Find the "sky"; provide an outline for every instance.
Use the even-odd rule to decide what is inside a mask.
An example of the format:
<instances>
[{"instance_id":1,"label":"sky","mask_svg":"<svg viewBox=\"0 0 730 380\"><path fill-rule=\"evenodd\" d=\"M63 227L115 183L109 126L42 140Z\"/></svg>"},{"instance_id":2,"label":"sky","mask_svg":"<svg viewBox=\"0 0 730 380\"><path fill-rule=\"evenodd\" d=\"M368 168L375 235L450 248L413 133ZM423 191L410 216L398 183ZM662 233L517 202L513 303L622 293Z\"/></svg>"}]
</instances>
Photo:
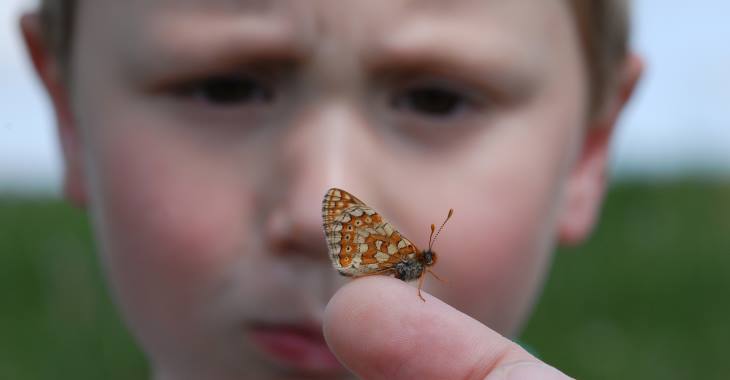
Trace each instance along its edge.
<instances>
[{"instance_id":1,"label":"sky","mask_svg":"<svg viewBox=\"0 0 730 380\"><path fill-rule=\"evenodd\" d=\"M633 47L646 59L647 69L635 97L622 117L612 149L611 170L615 178L668 178L699 172L730 178L730 42L730 23L726 20L730 12L730 2L725 0L633 0ZM63 169L48 100L31 70L30 64L22 48L17 26L18 15L35 4L35 0L3 0L5 5L0 9L0 192L59 194Z\"/></svg>"}]
</instances>

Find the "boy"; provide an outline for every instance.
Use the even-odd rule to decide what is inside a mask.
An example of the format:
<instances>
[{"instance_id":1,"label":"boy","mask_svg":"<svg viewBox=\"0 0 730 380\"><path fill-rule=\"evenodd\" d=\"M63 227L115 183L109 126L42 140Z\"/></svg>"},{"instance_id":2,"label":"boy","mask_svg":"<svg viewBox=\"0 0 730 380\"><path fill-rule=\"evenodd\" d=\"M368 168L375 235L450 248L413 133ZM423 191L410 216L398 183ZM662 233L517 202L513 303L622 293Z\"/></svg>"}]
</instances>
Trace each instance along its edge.
<instances>
[{"instance_id":1,"label":"boy","mask_svg":"<svg viewBox=\"0 0 730 380\"><path fill-rule=\"evenodd\" d=\"M74 203L89 210L112 292L126 323L151 361L155 379L213 379L348 378L353 374L366 379L526 378L565 378L505 338L516 336L541 286L555 243L579 243L590 231L602 199L608 145L614 123L640 75L641 62L626 51L625 5L617 0L593 1L471 0L445 1L410 0L344 1L210 0L84 1L47 0L39 13L25 15L21 24L30 54L55 108L66 165L64 194ZM434 270L449 282L427 281L422 303L414 289L395 279L376 275L349 282L332 268L323 236L320 204L330 186L348 190L379 211L408 238L423 248L430 223L440 221L450 207L456 212L436 246L440 259Z\"/></svg>"}]
</instances>

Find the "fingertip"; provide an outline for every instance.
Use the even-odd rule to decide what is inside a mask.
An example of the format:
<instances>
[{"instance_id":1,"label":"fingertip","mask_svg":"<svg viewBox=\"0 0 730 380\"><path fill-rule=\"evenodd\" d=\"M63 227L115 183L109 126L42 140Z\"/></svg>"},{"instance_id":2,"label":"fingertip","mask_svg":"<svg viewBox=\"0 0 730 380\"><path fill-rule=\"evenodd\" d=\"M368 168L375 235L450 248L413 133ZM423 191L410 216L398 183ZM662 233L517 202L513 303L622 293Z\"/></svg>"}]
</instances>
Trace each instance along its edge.
<instances>
[{"instance_id":1,"label":"fingertip","mask_svg":"<svg viewBox=\"0 0 730 380\"><path fill-rule=\"evenodd\" d=\"M473 378L495 380L570 379L559 371L541 362L517 345L481 323L423 291L425 302L419 298L417 289L401 281L385 276L373 276L354 280L344 286L335 294L326 307L323 326L325 338L330 348L345 367L362 379L416 379Z\"/></svg>"},{"instance_id":2,"label":"fingertip","mask_svg":"<svg viewBox=\"0 0 730 380\"><path fill-rule=\"evenodd\" d=\"M436 302L443 304L442 302L424 292L423 295L427 302L421 301L415 288L399 280L385 276L372 276L356 279L343 286L332 298L325 309L323 327L325 339L335 355L347 368L363 377L373 377L373 372L389 378L389 366L392 358L402 357L406 351L413 347L412 337L419 335L417 329L420 323L412 319L413 313L429 304L434 307Z\"/></svg>"},{"instance_id":3,"label":"fingertip","mask_svg":"<svg viewBox=\"0 0 730 380\"><path fill-rule=\"evenodd\" d=\"M324 334L329 346L344 366L362 378L421 379L465 378L477 373L483 378L505 352L521 352L510 342L485 326L423 291L425 302L418 297L417 289L398 280L383 276L374 276L354 280L339 290L326 307L324 322Z\"/></svg>"},{"instance_id":4,"label":"fingertip","mask_svg":"<svg viewBox=\"0 0 730 380\"><path fill-rule=\"evenodd\" d=\"M398 313L401 308L411 303L404 293L413 291L412 297L417 298L415 289L403 282L390 277L382 276L373 276L361 278L351 281L338 290L329 302L325 309L323 326L325 338L329 344L339 348L343 341L348 342L352 339L361 339L363 335L374 334L365 328L360 329L353 326L367 326L381 318L388 318L386 314ZM417 302L422 302L419 298Z\"/></svg>"}]
</instances>

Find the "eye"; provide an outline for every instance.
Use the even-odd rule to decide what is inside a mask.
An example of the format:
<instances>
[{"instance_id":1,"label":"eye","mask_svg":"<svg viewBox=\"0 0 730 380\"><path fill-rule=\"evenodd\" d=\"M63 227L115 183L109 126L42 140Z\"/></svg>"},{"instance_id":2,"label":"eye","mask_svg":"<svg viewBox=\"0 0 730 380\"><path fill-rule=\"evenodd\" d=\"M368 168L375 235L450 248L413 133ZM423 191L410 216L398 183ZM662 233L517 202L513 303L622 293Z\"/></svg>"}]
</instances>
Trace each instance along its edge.
<instances>
[{"instance_id":1,"label":"eye","mask_svg":"<svg viewBox=\"0 0 730 380\"><path fill-rule=\"evenodd\" d=\"M411 88L410 88L393 99L392 105L396 108L430 117L443 118L453 116L459 113L469 102L467 96L455 90L443 86L435 85L425 85Z\"/></svg>"},{"instance_id":2,"label":"eye","mask_svg":"<svg viewBox=\"0 0 730 380\"><path fill-rule=\"evenodd\" d=\"M183 87L181 93L212 105L221 106L245 105L259 103L267 103L274 101L274 92L271 87L266 84L262 81L252 77L243 75L223 75L206 78Z\"/></svg>"}]
</instances>

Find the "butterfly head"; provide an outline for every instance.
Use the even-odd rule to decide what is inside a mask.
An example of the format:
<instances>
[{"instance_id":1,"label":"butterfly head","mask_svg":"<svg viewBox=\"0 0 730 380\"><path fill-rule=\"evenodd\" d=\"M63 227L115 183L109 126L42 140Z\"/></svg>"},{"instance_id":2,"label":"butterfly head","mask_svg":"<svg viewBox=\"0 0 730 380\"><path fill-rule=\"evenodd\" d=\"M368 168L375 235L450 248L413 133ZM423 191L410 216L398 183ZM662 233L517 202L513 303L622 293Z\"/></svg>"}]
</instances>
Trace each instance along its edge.
<instances>
[{"instance_id":1,"label":"butterfly head","mask_svg":"<svg viewBox=\"0 0 730 380\"><path fill-rule=\"evenodd\" d=\"M435 252L430 249L422 251L422 260L424 265L427 266L434 266L437 260L437 256Z\"/></svg>"}]
</instances>

